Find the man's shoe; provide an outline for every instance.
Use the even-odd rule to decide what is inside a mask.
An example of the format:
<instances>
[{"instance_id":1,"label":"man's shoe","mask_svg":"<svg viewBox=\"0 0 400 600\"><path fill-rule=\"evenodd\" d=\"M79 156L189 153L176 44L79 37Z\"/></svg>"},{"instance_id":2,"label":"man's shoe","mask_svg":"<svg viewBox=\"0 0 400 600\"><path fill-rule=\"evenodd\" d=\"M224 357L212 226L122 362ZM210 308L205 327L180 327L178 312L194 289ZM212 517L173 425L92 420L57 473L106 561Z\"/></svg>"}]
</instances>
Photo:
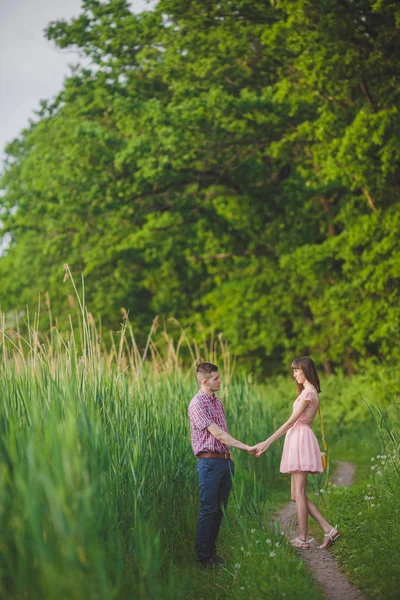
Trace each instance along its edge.
<instances>
[{"instance_id":1,"label":"man's shoe","mask_svg":"<svg viewBox=\"0 0 400 600\"><path fill-rule=\"evenodd\" d=\"M210 561L211 560L217 565L221 565L225 563L224 559L216 553L211 557Z\"/></svg>"},{"instance_id":2,"label":"man's shoe","mask_svg":"<svg viewBox=\"0 0 400 600\"><path fill-rule=\"evenodd\" d=\"M203 569L214 569L219 566L218 565L213 559L211 556L210 558L198 561L197 563L199 567L200 567Z\"/></svg>"}]
</instances>

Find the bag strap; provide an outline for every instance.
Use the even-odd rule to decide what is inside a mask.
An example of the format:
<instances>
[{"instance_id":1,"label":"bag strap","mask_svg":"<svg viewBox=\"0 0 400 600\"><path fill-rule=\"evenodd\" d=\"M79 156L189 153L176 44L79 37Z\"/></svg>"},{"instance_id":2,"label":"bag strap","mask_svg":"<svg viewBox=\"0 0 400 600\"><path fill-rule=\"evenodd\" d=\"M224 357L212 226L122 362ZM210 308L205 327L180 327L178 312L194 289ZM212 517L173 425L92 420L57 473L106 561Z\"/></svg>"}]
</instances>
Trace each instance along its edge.
<instances>
[{"instance_id":1,"label":"bag strap","mask_svg":"<svg viewBox=\"0 0 400 600\"><path fill-rule=\"evenodd\" d=\"M320 420L320 424L322 436L322 445L324 450L327 451L327 444L326 444L324 431L322 417L320 409L320 407L318 407L319 414Z\"/></svg>"}]
</instances>

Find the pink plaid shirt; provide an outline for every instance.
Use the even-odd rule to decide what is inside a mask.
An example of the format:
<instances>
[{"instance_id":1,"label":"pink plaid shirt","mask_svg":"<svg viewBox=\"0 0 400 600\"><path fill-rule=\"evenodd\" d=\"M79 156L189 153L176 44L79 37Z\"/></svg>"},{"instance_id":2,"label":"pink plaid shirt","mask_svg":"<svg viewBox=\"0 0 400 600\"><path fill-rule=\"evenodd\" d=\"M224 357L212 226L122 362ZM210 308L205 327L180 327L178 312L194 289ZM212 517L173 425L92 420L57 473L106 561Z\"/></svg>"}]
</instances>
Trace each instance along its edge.
<instances>
[{"instance_id":1,"label":"pink plaid shirt","mask_svg":"<svg viewBox=\"0 0 400 600\"><path fill-rule=\"evenodd\" d=\"M191 441L194 454L197 455L201 452L206 452L225 453L229 452L229 448L213 436L206 428L213 422L220 427L223 431L227 432L226 420L224 410L221 401L215 396L209 396L201 390L193 397L188 408L188 413L190 421Z\"/></svg>"}]
</instances>

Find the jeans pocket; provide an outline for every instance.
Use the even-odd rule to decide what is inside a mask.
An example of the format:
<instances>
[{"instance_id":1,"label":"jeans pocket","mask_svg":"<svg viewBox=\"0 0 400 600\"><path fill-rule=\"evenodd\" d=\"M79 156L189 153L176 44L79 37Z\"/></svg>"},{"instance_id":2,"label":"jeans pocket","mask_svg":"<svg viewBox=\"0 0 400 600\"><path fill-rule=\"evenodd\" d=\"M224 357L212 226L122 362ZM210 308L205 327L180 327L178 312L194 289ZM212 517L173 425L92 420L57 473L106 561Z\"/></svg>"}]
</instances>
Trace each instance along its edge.
<instances>
[{"instance_id":1,"label":"jeans pocket","mask_svg":"<svg viewBox=\"0 0 400 600\"><path fill-rule=\"evenodd\" d=\"M197 469L199 474L206 474L208 475L214 471L215 465L215 459L210 458L212 459L199 459L198 462Z\"/></svg>"},{"instance_id":2,"label":"jeans pocket","mask_svg":"<svg viewBox=\"0 0 400 600\"><path fill-rule=\"evenodd\" d=\"M207 471L207 463L208 463L207 459L198 459L197 467L197 471L200 473L203 473Z\"/></svg>"}]
</instances>

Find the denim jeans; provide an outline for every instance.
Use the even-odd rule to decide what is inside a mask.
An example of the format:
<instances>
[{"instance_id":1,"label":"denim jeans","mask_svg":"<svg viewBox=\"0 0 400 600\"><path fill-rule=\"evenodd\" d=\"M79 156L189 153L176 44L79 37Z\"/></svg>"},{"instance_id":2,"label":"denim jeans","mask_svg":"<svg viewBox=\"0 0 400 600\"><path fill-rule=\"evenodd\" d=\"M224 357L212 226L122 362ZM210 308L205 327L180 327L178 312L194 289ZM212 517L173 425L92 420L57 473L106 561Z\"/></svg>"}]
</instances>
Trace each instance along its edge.
<instances>
[{"instance_id":1,"label":"denim jeans","mask_svg":"<svg viewBox=\"0 0 400 600\"><path fill-rule=\"evenodd\" d=\"M230 460L215 458L203 458L198 460L197 468L199 477L200 498L201 502L196 535L196 548L197 560L200 561L210 558L216 551L216 542L220 527L223 514L222 507L226 509L230 492L232 485L232 476L234 472L234 463Z\"/></svg>"}]
</instances>

